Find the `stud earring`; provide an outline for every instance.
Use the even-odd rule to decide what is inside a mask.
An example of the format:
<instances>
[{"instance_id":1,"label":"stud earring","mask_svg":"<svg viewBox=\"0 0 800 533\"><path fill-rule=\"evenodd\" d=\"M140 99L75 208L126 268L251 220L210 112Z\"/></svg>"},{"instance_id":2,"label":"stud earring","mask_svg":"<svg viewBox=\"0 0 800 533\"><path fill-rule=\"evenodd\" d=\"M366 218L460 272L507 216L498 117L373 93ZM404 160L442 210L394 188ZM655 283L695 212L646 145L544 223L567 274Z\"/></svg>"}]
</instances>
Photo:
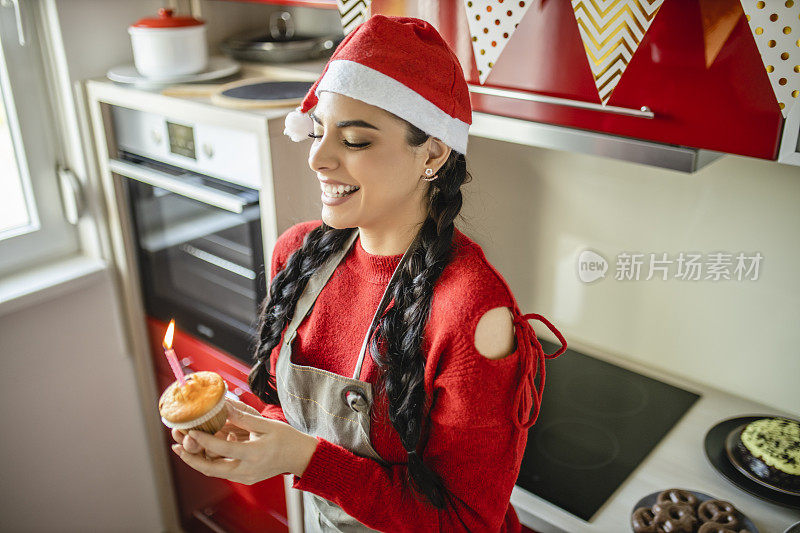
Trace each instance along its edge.
<instances>
[{"instance_id":1,"label":"stud earring","mask_svg":"<svg viewBox=\"0 0 800 533\"><path fill-rule=\"evenodd\" d=\"M429 178L420 178L426 181L431 181L437 178L438 176L433 175L433 169L429 168L428 167L425 171L425 175L429 177ZM429 176L434 176L432 177Z\"/></svg>"}]
</instances>

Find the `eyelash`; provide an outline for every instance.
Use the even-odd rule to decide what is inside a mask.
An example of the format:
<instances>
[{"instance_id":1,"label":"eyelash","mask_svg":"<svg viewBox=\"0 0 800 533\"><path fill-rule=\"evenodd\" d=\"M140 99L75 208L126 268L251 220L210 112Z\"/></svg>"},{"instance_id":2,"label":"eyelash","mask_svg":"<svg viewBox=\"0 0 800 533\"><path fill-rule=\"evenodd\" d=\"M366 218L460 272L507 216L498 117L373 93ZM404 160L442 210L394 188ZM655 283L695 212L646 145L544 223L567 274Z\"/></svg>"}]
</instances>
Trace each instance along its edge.
<instances>
[{"instance_id":1,"label":"eyelash","mask_svg":"<svg viewBox=\"0 0 800 533\"><path fill-rule=\"evenodd\" d=\"M369 145L370 144L369 142L356 144L343 140L342 143L346 146L352 148L363 148ZM322 137L322 135L315 135L312 133L307 134L310 138L317 139Z\"/></svg>"}]
</instances>

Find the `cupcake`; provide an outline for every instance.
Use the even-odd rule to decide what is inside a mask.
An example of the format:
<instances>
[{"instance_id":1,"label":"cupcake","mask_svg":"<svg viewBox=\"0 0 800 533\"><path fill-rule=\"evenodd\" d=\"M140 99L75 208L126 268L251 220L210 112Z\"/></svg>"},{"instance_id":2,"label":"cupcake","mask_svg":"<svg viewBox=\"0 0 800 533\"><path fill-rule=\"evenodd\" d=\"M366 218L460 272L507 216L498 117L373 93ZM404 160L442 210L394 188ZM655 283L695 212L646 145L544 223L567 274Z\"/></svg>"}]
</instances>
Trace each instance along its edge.
<instances>
[{"instance_id":1,"label":"cupcake","mask_svg":"<svg viewBox=\"0 0 800 533\"><path fill-rule=\"evenodd\" d=\"M225 425L227 418L227 411L225 407L225 397L227 390L227 385L220 375L211 371L200 371L185 376L185 385L181 386L178 381L173 382L162 394L158 404L162 422L168 427L186 431L193 429L199 430L214 434Z\"/></svg>"}]
</instances>

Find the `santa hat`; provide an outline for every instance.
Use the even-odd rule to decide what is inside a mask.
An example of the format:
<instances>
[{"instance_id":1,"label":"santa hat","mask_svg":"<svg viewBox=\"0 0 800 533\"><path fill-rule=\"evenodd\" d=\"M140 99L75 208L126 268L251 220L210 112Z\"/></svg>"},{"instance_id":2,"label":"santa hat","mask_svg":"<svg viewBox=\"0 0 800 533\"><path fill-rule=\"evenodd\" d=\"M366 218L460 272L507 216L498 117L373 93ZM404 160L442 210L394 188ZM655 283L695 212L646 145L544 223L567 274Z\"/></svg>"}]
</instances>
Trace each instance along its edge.
<instances>
[{"instance_id":1,"label":"santa hat","mask_svg":"<svg viewBox=\"0 0 800 533\"><path fill-rule=\"evenodd\" d=\"M313 123L307 112L316 105L320 91L330 91L354 98L393 113L442 141L457 152L466 153L469 127L472 121L471 104L466 81L458 59L434 27L426 21L410 17L387 16L376 14L362 23L344 38L328 61L321 75L310 89L299 107L287 115L284 132L297 142L308 137L313 131Z\"/></svg>"}]
</instances>

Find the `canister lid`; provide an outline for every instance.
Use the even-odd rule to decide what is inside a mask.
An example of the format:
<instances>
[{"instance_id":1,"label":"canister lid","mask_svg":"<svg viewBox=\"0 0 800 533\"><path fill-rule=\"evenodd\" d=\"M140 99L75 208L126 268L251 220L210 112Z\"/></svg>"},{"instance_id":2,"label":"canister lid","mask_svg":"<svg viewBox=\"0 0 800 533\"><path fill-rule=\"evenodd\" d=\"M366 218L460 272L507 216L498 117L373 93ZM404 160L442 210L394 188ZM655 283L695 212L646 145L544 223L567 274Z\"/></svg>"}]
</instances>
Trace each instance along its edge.
<instances>
[{"instance_id":1,"label":"canister lid","mask_svg":"<svg viewBox=\"0 0 800 533\"><path fill-rule=\"evenodd\" d=\"M169 8L163 7L158 9L158 17L146 17L141 19L132 25L132 27L141 28L173 28L195 26L203 25L205 21L189 16L173 16L174 10Z\"/></svg>"}]
</instances>

